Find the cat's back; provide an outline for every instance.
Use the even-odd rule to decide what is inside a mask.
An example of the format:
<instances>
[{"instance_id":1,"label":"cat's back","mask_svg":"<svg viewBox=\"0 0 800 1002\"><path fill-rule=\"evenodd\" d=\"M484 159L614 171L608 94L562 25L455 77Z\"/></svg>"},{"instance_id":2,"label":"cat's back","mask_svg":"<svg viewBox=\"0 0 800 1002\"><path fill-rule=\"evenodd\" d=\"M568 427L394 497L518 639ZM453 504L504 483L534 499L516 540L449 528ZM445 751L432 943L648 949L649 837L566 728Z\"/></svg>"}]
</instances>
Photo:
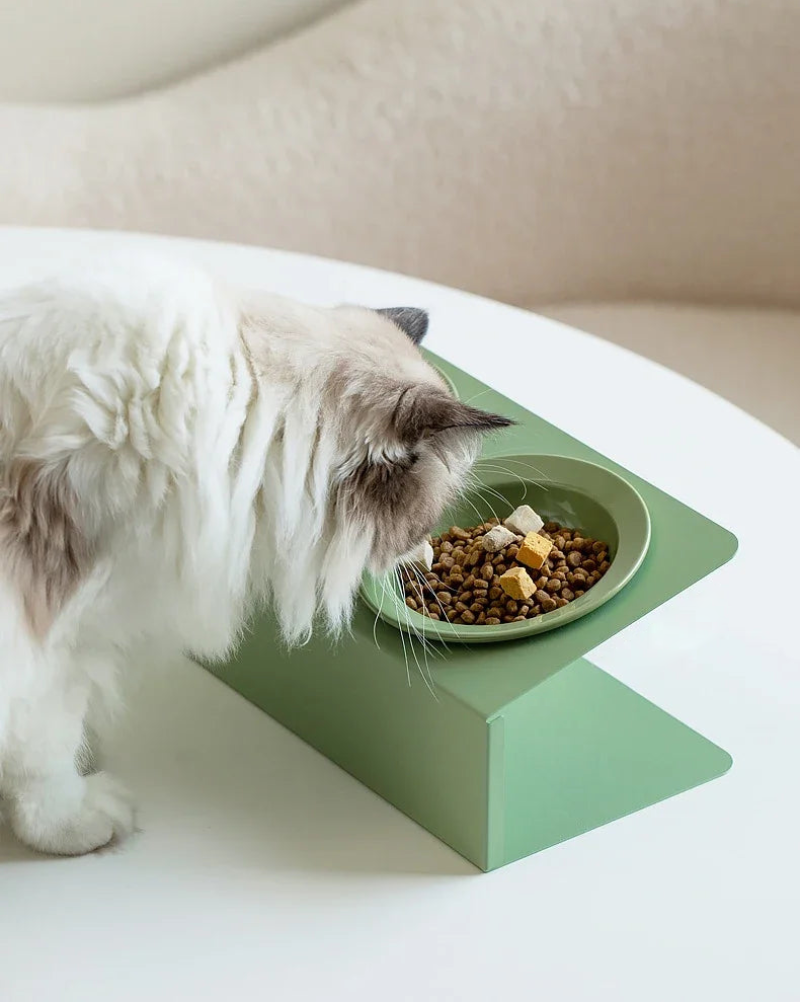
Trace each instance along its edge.
<instances>
[{"instance_id":1,"label":"cat's back","mask_svg":"<svg viewBox=\"0 0 800 1002\"><path fill-rule=\"evenodd\" d=\"M98 258L77 260L53 274L23 286L0 289L0 454L59 400L68 398L76 380L109 405L109 394L140 394L159 386L165 373L192 367L195 358L219 351L225 353L237 332L233 300L210 275L188 263L170 257L125 252Z\"/></svg>"},{"instance_id":2,"label":"cat's back","mask_svg":"<svg viewBox=\"0 0 800 1002\"><path fill-rule=\"evenodd\" d=\"M57 272L23 286L0 290L0 368L14 368L17 361L40 355L54 365L76 348L107 347L129 343L156 348L178 335L202 337L207 327L217 325L228 309L227 298L217 282L206 272L176 258L126 252L74 261Z\"/></svg>"}]
</instances>

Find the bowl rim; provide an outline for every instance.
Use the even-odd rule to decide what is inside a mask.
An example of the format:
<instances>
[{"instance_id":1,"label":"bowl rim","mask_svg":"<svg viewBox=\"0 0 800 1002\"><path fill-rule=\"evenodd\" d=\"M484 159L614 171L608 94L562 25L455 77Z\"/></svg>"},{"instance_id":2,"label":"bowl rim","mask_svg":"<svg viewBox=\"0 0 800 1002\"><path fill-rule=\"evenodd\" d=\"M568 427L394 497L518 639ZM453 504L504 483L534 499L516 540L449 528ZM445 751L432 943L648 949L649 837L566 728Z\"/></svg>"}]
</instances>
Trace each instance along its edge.
<instances>
[{"instance_id":1,"label":"bowl rim","mask_svg":"<svg viewBox=\"0 0 800 1002\"><path fill-rule=\"evenodd\" d=\"M407 608L391 582L384 595L382 584L394 571L375 576L366 573L359 587L359 597L382 621L406 634L421 634L425 640L465 644L499 642L534 637L574 622L601 607L627 586L639 570L649 550L652 534L652 525L649 510L641 494L625 477L601 464L569 455L512 452L485 458L501 463L505 460L526 458L531 460L594 468L611 481L623 486L623 494L641 517L640 532L637 538L625 537L618 519L605 503L569 479L549 478L545 483L584 493L606 511L617 527L618 547L614 561L602 581L607 582L621 553L627 568L610 579L609 586L596 590L597 586L568 605L523 622L476 626L438 622ZM626 561L625 556L629 548L638 551ZM377 604L374 593L381 589L382 600Z\"/></svg>"}]
</instances>

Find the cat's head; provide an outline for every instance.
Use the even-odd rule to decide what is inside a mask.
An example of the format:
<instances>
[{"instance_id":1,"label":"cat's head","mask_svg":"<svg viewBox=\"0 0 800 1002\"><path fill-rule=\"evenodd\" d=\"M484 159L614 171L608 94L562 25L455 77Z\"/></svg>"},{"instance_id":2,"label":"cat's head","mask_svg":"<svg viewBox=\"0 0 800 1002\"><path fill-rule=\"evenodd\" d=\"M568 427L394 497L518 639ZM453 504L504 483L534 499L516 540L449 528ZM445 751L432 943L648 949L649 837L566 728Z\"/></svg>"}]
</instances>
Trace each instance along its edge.
<instances>
[{"instance_id":1,"label":"cat's head","mask_svg":"<svg viewBox=\"0 0 800 1002\"><path fill-rule=\"evenodd\" d=\"M389 322L376 324L368 317L366 322L375 330L366 336L386 341L386 361L365 383L356 375L350 386L354 408L348 418L348 434L353 442L352 468L338 486L338 499L348 517L366 526L372 535L369 569L379 572L389 568L430 534L447 506L462 488L478 453L483 435L509 425L510 419L478 409L457 399L438 371L425 361L418 349L429 325L426 312L412 307L376 311Z\"/></svg>"},{"instance_id":2,"label":"cat's head","mask_svg":"<svg viewBox=\"0 0 800 1002\"><path fill-rule=\"evenodd\" d=\"M378 573L388 570L429 535L454 497L462 490L486 434L511 424L507 418L486 412L456 399L439 372L427 362L418 348L429 326L426 312L412 308L375 310L345 306L303 314L302 323L293 315L272 322L273 370L292 370L293 395L281 447L294 457L294 463L275 471L269 497L293 489L292 500L284 500L283 531L296 538L305 536L304 569L294 560L275 570L283 585L271 588L286 634L291 640L305 633L316 598L335 628L347 620L353 593L365 569ZM287 468L297 480L293 486L287 482ZM302 547L291 543L295 557Z\"/></svg>"}]
</instances>

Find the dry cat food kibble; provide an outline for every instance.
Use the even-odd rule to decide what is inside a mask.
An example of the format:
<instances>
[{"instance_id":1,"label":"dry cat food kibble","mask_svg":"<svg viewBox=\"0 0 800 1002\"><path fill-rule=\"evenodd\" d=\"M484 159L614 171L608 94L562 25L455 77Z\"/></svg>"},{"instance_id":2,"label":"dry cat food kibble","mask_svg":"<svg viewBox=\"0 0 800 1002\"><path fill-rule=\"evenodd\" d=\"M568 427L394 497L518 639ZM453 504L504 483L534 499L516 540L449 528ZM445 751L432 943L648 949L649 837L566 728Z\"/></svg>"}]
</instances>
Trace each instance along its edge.
<instances>
[{"instance_id":1,"label":"dry cat food kibble","mask_svg":"<svg viewBox=\"0 0 800 1002\"><path fill-rule=\"evenodd\" d=\"M531 619L565 606L594 586L610 567L608 543L584 535L577 529L564 528L555 522L548 522L536 533L527 529L536 513L525 506L514 513L525 533L516 533L496 518L467 530L456 525L432 540L433 560L429 570L423 571L420 566L403 568L402 575L406 606L434 620L463 625L494 625Z\"/></svg>"}]
</instances>

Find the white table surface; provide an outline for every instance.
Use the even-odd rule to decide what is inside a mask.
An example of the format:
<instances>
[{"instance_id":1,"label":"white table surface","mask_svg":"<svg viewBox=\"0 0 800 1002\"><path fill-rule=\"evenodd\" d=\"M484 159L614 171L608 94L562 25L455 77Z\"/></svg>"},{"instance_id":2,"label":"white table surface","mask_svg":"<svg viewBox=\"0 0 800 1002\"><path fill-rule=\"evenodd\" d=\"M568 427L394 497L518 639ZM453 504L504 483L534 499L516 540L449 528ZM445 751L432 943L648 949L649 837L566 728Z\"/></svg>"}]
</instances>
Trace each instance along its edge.
<instances>
[{"instance_id":1,"label":"white table surface","mask_svg":"<svg viewBox=\"0 0 800 1002\"><path fill-rule=\"evenodd\" d=\"M146 664L110 754L110 765L138 792L142 831L120 849L75 860L37 858L0 832L0 996L5 1002L138 999L415 1000L541 999L546 1002L700 1000L795 1002L800 996L798 965L800 701L798 513L800 509L800 451L747 415L694 384L620 348L537 316L419 281L343 264L254 248L160 240L232 278L312 301L426 306L432 313L429 347L731 529L741 540L735 561L594 652L595 663L731 752L734 769L719 780L486 876L213 678L188 662ZM154 238L0 228L0 285L30 276L80 249ZM601 404L591 392L566 395L554 379L530 386L525 362L553 355L588 384L605 386ZM515 363L486 373L480 358L487 341ZM785 532L783 567L773 571L767 553Z\"/></svg>"}]
</instances>

